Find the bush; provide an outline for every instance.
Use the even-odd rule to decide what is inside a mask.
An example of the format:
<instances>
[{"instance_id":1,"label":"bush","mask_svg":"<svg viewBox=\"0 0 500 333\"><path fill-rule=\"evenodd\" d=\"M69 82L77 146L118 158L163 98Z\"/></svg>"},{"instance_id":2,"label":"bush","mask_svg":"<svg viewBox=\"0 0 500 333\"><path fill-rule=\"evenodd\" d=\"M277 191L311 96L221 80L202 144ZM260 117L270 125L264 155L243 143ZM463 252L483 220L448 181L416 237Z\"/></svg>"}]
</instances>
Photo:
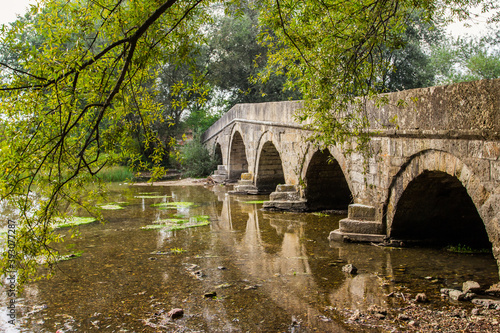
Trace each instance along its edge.
<instances>
[{"instance_id":1,"label":"bush","mask_svg":"<svg viewBox=\"0 0 500 333\"><path fill-rule=\"evenodd\" d=\"M199 138L195 138L195 139L187 143L180 149L181 157L182 170L185 176L190 177L204 177L210 175L217 167L217 163L212 155L208 150L201 142Z\"/></svg>"}]
</instances>

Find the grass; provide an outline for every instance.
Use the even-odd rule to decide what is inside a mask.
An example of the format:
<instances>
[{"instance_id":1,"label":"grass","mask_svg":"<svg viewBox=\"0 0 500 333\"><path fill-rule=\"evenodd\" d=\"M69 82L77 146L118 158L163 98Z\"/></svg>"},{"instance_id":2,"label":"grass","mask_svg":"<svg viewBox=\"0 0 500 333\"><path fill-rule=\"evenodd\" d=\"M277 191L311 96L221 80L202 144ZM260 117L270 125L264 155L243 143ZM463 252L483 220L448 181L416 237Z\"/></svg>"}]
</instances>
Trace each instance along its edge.
<instances>
[{"instance_id":1,"label":"grass","mask_svg":"<svg viewBox=\"0 0 500 333\"><path fill-rule=\"evenodd\" d=\"M457 245L450 245L446 247L446 250L450 252L468 254L488 253L492 253L490 249L478 249L472 248L466 245L459 244Z\"/></svg>"},{"instance_id":2,"label":"grass","mask_svg":"<svg viewBox=\"0 0 500 333\"><path fill-rule=\"evenodd\" d=\"M111 182L121 182L134 179L134 174L128 167L124 166L112 166L110 167L105 167L98 173L97 177L104 181Z\"/></svg>"}]
</instances>

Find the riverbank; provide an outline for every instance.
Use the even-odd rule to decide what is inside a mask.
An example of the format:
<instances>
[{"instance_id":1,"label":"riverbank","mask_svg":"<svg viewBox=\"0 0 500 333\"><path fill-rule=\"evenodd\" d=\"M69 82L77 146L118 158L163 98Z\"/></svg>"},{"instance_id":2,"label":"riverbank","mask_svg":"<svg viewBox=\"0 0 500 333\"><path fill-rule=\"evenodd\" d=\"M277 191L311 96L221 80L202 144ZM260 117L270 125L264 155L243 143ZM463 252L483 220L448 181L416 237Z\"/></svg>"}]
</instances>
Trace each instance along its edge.
<instances>
[{"instance_id":1,"label":"riverbank","mask_svg":"<svg viewBox=\"0 0 500 333\"><path fill-rule=\"evenodd\" d=\"M209 184L209 180L206 178L196 179L198 178L182 178L184 179L179 179L165 180L153 182L139 182L132 184L135 186L203 186Z\"/></svg>"}]
</instances>

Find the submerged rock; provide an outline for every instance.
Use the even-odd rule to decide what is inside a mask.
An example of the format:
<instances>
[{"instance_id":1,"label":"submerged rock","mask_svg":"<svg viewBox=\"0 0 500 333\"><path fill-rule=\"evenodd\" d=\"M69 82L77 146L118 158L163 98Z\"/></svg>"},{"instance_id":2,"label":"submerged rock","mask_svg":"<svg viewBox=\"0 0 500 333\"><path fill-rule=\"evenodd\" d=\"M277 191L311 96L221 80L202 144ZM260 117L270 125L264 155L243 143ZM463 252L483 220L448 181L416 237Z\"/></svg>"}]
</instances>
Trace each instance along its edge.
<instances>
[{"instance_id":1,"label":"submerged rock","mask_svg":"<svg viewBox=\"0 0 500 333\"><path fill-rule=\"evenodd\" d=\"M350 264L348 264L342 267L342 271L349 274L355 274L357 273L357 269L354 265Z\"/></svg>"},{"instance_id":2,"label":"submerged rock","mask_svg":"<svg viewBox=\"0 0 500 333\"><path fill-rule=\"evenodd\" d=\"M415 301L421 303L429 302L428 301L428 299L426 294L424 293L418 293L416 296Z\"/></svg>"},{"instance_id":3,"label":"submerged rock","mask_svg":"<svg viewBox=\"0 0 500 333\"><path fill-rule=\"evenodd\" d=\"M209 292L204 294L204 297L207 298L213 298L217 297L217 294L214 290L213 292Z\"/></svg>"},{"instance_id":4,"label":"submerged rock","mask_svg":"<svg viewBox=\"0 0 500 333\"><path fill-rule=\"evenodd\" d=\"M174 319L182 317L184 314L184 310L180 308L175 308L171 310L170 310L167 315L171 318Z\"/></svg>"}]
</instances>

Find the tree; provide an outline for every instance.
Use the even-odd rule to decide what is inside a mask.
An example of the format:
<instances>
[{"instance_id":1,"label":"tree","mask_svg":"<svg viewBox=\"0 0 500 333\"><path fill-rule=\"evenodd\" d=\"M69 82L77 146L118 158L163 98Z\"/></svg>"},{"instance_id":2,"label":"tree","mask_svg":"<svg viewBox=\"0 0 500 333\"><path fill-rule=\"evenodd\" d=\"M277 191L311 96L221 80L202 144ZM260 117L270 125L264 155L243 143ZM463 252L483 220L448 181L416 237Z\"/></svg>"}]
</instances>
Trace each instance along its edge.
<instances>
[{"instance_id":1,"label":"tree","mask_svg":"<svg viewBox=\"0 0 500 333\"><path fill-rule=\"evenodd\" d=\"M369 139L367 118L364 112L363 103L368 98L374 98L379 91L383 90L381 78L388 69L392 70L394 65L383 53L400 49L404 46L403 36L407 27L407 23L413 12L421 12L423 22L429 22L438 17L445 17L447 12L454 17L467 18L470 14L467 8L480 3L484 10L493 11L498 9L498 4L493 1L471 1L451 0L444 3L433 1L362 0L358 1L324 0L313 1L270 0L261 2L261 23L268 28L261 34L261 41L270 48L268 71L260 74L260 80L267 81L270 73L286 73L289 79L286 86L296 88L304 95L305 103L299 119L308 122L315 134L314 139L323 145L338 144L347 144L351 148L364 150Z\"/></svg>"},{"instance_id":2,"label":"tree","mask_svg":"<svg viewBox=\"0 0 500 333\"><path fill-rule=\"evenodd\" d=\"M207 1L143 1L107 0L87 2L82 0L64 1L45 1L31 8L31 14L37 17L33 21L19 21L10 29L4 29L1 38L2 47L16 53L15 62L2 62L1 102L3 134L5 138L0 147L0 197L18 208L20 212L17 222L15 249L19 283L22 283L36 272L40 257L46 257L48 265L54 261L51 243L58 240L58 236L50 232L51 222L55 217L63 215L58 209L58 204L62 199L79 205L78 189L93 178L102 167L126 156L141 167L144 163L137 154L122 147L122 142L129 140L128 132L135 127L138 118L143 129L144 146L153 147L150 157L153 164L153 173L162 173L161 164L163 153L160 145L155 145L157 137L151 128L152 123L162 121L161 106L146 87L161 60L169 56L173 63L185 63L200 36L199 28L209 20ZM26 44L24 40L26 36L40 36L41 44ZM8 261L8 253L4 253L4 263ZM33 191L39 199L33 200Z\"/></svg>"},{"instance_id":3,"label":"tree","mask_svg":"<svg viewBox=\"0 0 500 333\"><path fill-rule=\"evenodd\" d=\"M32 21L21 21L10 28L2 28L0 40L1 47L17 55L1 62L0 98L2 114L3 140L0 145L0 199L9 201L19 209L15 243L11 252L4 252L2 272L9 272L11 258L17 265L19 284L36 274L39 257L45 257L49 266L54 260L51 242L59 240L51 230L51 219L65 215L59 209L59 203L64 200L76 205L80 204L78 191L95 176L103 166L122 158L128 158L139 167L145 166L139 155L122 145L130 140L129 132L135 130L138 121L142 129L144 149L150 152L153 174L161 173L164 150L152 125L163 120L162 106L155 98L154 80L165 58L175 66L187 63L204 36L203 31L210 22L213 0L142 0L40 0L39 4L31 8ZM353 136L358 136L361 143L367 141L364 133L367 123L362 113L346 113L348 105L357 105L356 96L371 96L380 89L377 81L389 63L381 56L383 48L396 49L401 47L400 34L404 31L406 19L413 9L422 10L428 21L443 8L463 17L468 14L466 7L480 1L447 0L444 7L436 0L358 0L354 1L326 0L291 1L287 0L256 0L255 5L260 11L261 40L270 50L267 54L269 66L255 75L265 84L274 75L286 74L288 78L284 88L297 88L307 100L302 119L311 119L319 139L326 144L344 142ZM178 87L180 99L168 101L173 105L189 94L204 94L194 78L191 85ZM40 38L41 45L24 43L27 38ZM483 0L485 5L495 9L493 1ZM223 2L229 5L240 3L236 0ZM192 72L196 79L200 73Z\"/></svg>"},{"instance_id":4,"label":"tree","mask_svg":"<svg viewBox=\"0 0 500 333\"><path fill-rule=\"evenodd\" d=\"M415 11L410 13L406 23L406 28L404 32L401 36L402 47L394 50L387 49L383 54L384 59L388 61L391 66L387 68L386 72L382 73L381 84L383 91L395 91L432 86L434 82L435 72L431 65L431 58L428 50L442 42L444 38L444 34L443 29L431 21L422 20L423 13Z\"/></svg>"},{"instance_id":5,"label":"tree","mask_svg":"<svg viewBox=\"0 0 500 333\"><path fill-rule=\"evenodd\" d=\"M461 38L455 38L449 37L442 43L433 47L431 57L431 66L437 75L436 84L445 84L484 79L492 79L500 77L500 49L498 48L499 36L498 31L490 31L486 35L479 37L468 36Z\"/></svg>"}]
</instances>

